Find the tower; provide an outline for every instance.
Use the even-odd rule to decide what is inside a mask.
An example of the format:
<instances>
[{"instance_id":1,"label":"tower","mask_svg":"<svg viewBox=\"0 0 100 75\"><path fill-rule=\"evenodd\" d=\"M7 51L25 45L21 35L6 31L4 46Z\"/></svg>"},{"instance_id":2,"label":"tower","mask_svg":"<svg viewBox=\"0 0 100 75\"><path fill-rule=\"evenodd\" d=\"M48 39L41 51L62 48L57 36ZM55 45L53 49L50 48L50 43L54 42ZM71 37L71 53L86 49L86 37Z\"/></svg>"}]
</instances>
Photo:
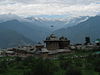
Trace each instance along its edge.
<instances>
[{"instance_id":1,"label":"tower","mask_svg":"<svg viewBox=\"0 0 100 75\"><path fill-rule=\"evenodd\" d=\"M59 49L59 39L53 34L52 33L49 37L48 36L44 42L45 44L46 42L46 48L49 50L54 50Z\"/></svg>"},{"instance_id":2,"label":"tower","mask_svg":"<svg viewBox=\"0 0 100 75\"><path fill-rule=\"evenodd\" d=\"M58 39L60 40L59 45L60 49L63 49L69 46L67 45L70 45L70 40L69 40L65 37L63 36Z\"/></svg>"},{"instance_id":3,"label":"tower","mask_svg":"<svg viewBox=\"0 0 100 75\"><path fill-rule=\"evenodd\" d=\"M90 39L90 37L85 37L85 45L91 44Z\"/></svg>"}]
</instances>

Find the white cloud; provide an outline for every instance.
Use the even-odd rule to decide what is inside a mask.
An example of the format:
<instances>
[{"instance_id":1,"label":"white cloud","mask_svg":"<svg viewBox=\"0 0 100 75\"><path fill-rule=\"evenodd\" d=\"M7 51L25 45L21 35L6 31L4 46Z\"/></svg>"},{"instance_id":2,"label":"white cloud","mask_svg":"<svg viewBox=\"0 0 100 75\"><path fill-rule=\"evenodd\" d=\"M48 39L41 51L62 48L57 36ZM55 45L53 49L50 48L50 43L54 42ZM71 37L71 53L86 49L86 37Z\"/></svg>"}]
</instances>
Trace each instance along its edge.
<instances>
[{"instance_id":1,"label":"white cloud","mask_svg":"<svg viewBox=\"0 0 100 75\"><path fill-rule=\"evenodd\" d=\"M92 16L96 15L100 13L100 4L98 0L0 0L0 14L4 14L11 13L23 16L36 15L68 15L73 17L82 16Z\"/></svg>"},{"instance_id":2,"label":"white cloud","mask_svg":"<svg viewBox=\"0 0 100 75\"><path fill-rule=\"evenodd\" d=\"M7 2L10 1L8 2L13 2L26 3L31 3L29 4L38 3L50 3L48 4L53 3L58 3L62 4L60 3L73 4L89 4L99 2L99 0L1 0L1 1L5 2L3 1Z\"/></svg>"}]
</instances>

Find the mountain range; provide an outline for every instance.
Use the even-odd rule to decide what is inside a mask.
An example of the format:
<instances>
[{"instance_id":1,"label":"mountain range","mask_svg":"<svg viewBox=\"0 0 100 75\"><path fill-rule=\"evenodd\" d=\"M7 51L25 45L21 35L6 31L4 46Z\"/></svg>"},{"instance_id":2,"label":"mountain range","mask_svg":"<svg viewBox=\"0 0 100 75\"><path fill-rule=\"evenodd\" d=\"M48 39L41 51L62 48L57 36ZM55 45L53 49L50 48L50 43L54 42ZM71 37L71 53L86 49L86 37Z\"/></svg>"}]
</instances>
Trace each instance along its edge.
<instances>
[{"instance_id":1,"label":"mountain range","mask_svg":"<svg viewBox=\"0 0 100 75\"><path fill-rule=\"evenodd\" d=\"M86 16L75 18L68 18L70 19L62 18L53 18L55 19L49 18L45 18L33 17L29 17L23 18L16 15L10 14L7 15L3 14L5 15L0 15L0 37L1 35L0 40L0 48L14 47L19 45L23 45L34 44L38 42L42 42L46 37L52 33L54 33L58 35L59 36L63 36L61 35L68 37L71 41L73 43L80 43L84 42L84 37L86 36L90 36L91 38L91 40L95 40L96 38L100 38L99 34L100 32L99 27L100 27L99 23L100 25L100 16L90 17Z\"/></svg>"},{"instance_id":2,"label":"mountain range","mask_svg":"<svg viewBox=\"0 0 100 75\"><path fill-rule=\"evenodd\" d=\"M49 34L49 30L35 25L33 23L25 22L21 22L17 20L10 20L12 21L8 21L1 23L0 24L0 28L3 28L15 31L21 34L30 39L34 41L37 41L35 40L39 41L43 39L45 35L47 35L48 32Z\"/></svg>"},{"instance_id":3,"label":"mountain range","mask_svg":"<svg viewBox=\"0 0 100 75\"><path fill-rule=\"evenodd\" d=\"M24 18L30 20L31 22L41 27L49 29L52 31L54 31L60 29L64 27L69 27L75 25L73 24L77 24L88 19L88 16L81 16L81 17L67 18L68 17L64 18L51 18L37 17L30 17ZM52 28L52 26L53 26L53 27Z\"/></svg>"},{"instance_id":4,"label":"mountain range","mask_svg":"<svg viewBox=\"0 0 100 75\"><path fill-rule=\"evenodd\" d=\"M34 44L34 42L32 40L28 39L19 33L18 33L15 31L3 28L0 28L0 48L7 48L19 46L25 45Z\"/></svg>"},{"instance_id":5,"label":"mountain range","mask_svg":"<svg viewBox=\"0 0 100 75\"><path fill-rule=\"evenodd\" d=\"M30 43L31 44L32 43L36 43L42 41L50 32L50 30L42 27L40 27L34 23L30 22L27 20L19 18L17 17L16 19L16 15L14 18L12 18L13 16L9 18L9 16L5 16L2 20L0 17L0 36L3 36L1 37L0 38L0 48L13 47L14 47L20 44L23 45L26 43L26 45ZM19 42L22 41L24 42Z\"/></svg>"},{"instance_id":6,"label":"mountain range","mask_svg":"<svg viewBox=\"0 0 100 75\"><path fill-rule=\"evenodd\" d=\"M80 23L67 28L68 27L62 28L60 29L55 31L55 35L56 34L59 36L63 36L61 35L68 37L71 41L73 43L84 43L85 39L86 36L87 38L87 36L91 38L91 42L93 42L98 38L100 38L100 16L94 16L96 17L92 17L85 21Z\"/></svg>"}]
</instances>

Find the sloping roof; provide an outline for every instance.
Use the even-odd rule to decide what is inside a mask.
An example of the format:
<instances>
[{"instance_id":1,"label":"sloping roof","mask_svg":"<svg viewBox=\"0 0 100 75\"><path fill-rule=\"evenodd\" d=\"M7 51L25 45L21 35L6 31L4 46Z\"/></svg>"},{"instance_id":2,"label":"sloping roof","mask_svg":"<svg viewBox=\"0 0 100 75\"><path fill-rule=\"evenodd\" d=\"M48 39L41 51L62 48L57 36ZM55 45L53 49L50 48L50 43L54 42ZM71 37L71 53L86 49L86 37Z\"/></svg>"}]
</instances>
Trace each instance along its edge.
<instances>
[{"instance_id":1,"label":"sloping roof","mask_svg":"<svg viewBox=\"0 0 100 75\"><path fill-rule=\"evenodd\" d=\"M67 49L60 49L56 50L50 50L48 54L52 54L63 53L71 52L71 50Z\"/></svg>"},{"instance_id":2,"label":"sloping roof","mask_svg":"<svg viewBox=\"0 0 100 75\"><path fill-rule=\"evenodd\" d=\"M95 43L100 43L100 39L96 39Z\"/></svg>"},{"instance_id":3,"label":"sloping roof","mask_svg":"<svg viewBox=\"0 0 100 75\"><path fill-rule=\"evenodd\" d=\"M44 52L49 52L46 48L42 48L41 51L41 52L46 53Z\"/></svg>"},{"instance_id":4,"label":"sloping roof","mask_svg":"<svg viewBox=\"0 0 100 75\"><path fill-rule=\"evenodd\" d=\"M36 54L46 53L50 52L45 48L41 48L41 50L37 50L37 49L33 52Z\"/></svg>"},{"instance_id":5,"label":"sloping roof","mask_svg":"<svg viewBox=\"0 0 100 75\"><path fill-rule=\"evenodd\" d=\"M15 53L13 52L15 51L6 51L6 53L11 54Z\"/></svg>"},{"instance_id":6,"label":"sloping roof","mask_svg":"<svg viewBox=\"0 0 100 75\"><path fill-rule=\"evenodd\" d=\"M45 39L47 40L59 40L56 35L52 34L50 36Z\"/></svg>"}]
</instances>

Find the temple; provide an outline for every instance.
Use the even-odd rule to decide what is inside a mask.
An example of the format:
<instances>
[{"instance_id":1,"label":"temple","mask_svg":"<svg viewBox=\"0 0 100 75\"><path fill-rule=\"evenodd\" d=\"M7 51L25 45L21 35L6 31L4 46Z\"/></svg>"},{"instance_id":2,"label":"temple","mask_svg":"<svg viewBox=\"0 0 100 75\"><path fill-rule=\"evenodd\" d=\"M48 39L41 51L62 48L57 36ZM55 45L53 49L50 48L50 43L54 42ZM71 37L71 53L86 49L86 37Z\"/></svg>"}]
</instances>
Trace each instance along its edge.
<instances>
[{"instance_id":1,"label":"temple","mask_svg":"<svg viewBox=\"0 0 100 75\"><path fill-rule=\"evenodd\" d=\"M45 44L46 42L46 47L48 50L52 50L63 49L67 48L70 44L70 40L69 40L65 37L63 37L63 36L59 38L53 34L52 33L49 37L48 36L44 42Z\"/></svg>"}]
</instances>

